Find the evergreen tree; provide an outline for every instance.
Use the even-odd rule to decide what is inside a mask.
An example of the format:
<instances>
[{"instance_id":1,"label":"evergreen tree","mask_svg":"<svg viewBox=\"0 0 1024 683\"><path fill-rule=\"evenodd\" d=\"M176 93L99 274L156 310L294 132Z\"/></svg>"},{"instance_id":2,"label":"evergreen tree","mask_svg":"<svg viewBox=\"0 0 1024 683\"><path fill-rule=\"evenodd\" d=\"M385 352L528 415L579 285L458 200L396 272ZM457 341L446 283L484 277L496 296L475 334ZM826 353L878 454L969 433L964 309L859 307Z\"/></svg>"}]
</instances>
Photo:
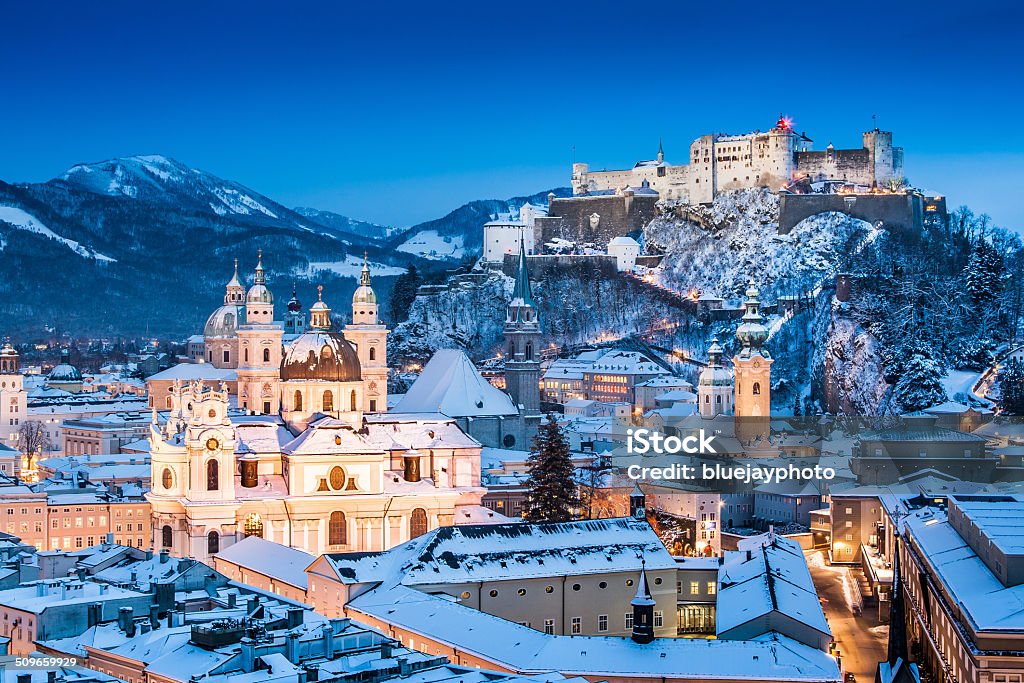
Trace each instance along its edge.
<instances>
[{"instance_id":1,"label":"evergreen tree","mask_svg":"<svg viewBox=\"0 0 1024 683\"><path fill-rule=\"evenodd\" d=\"M920 410L943 402L947 400L946 392L941 383L942 369L935 361L921 354L915 354L904 364L902 374L896 384L895 389L895 398L904 411L910 412Z\"/></svg>"},{"instance_id":2,"label":"evergreen tree","mask_svg":"<svg viewBox=\"0 0 1024 683\"><path fill-rule=\"evenodd\" d=\"M972 252L964 271L966 288L975 306L986 306L991 304L999 298L1002 288L1004 275L1006 270L1003 258L996 249L986 242L982 241L977 244Z\"/></svg>"},{"instance_id":3,"label":"evergreen tree","mask_svg":"<svg viewBox=\"0 0 1024 683\"><path fill-rule=\"evenodd\" d=\"M391 322L394 325L404 321L408 318L409 312L417 292L423 281L415 266L410 264L406 272L398 277L392 289L389 305Z\"/></svg>"},{"instance_id":4,"label":"evergreen tree","mask_svg":"<svg viewBox=\"0 0 1024 683\"><path fill-rule=\"evenodd\" d=\"M999 371L998 382L1000 394L999 403L1000 410L1006 415L1020 416L1024 415L1024 362L1015 358L1007 361Z\"/></svg>"},{"instance_id":5,"label":"evergreen tree","mask_svg":"<svg viewBox=\"0 0 1024 683\"><path fill-rule=\"evenodd\" d=\"M533 449L528 459L529 477L526 483L528 491L523 513L525 519L530 522L563 522L572 520L579 503L569 447L566 439L554 416L549 415L547 421L541 425L533 444Z\"/></svg>"}]
</instances>

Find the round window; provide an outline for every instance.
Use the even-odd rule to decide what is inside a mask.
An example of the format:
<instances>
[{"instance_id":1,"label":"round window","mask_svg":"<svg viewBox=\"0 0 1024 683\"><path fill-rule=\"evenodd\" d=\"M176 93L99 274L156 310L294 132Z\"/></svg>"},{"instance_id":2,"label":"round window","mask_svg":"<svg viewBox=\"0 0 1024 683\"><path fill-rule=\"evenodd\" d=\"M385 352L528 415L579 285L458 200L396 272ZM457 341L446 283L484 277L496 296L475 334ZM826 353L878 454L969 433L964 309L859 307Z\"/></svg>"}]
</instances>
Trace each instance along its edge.
<instances>
[{"instance_id":1,"label":"round window","mask_svg":"<svg viewBox=\"0 0 1024 683\"><path fill-rule=\"evenodd\" d=\"M545 593L549 593L547 594L553 593L554 588L550 585L549 585L545 587Z\"/></svg>"},{"instance_id":2,"label":"round window","mask_svg":"<svg viewBox=\"0 0 1024 683\"><path fill-rule=\"evenodd\" d=\"M496 590L490 590L489 593L490 597L492 597L493 598L498 596L498 591Z\"/></svg>"},{"instance_id":3,"label":"round window","mask_svg":"<svg viewBox=\"0 0 1024 683\"><path fill-rule=\"evenodd\" d=\"M519 590L518 588L517 594L521 597L526 596L527 592L528 591L524 588L520 588Z\"/></svg>"},{"instance_id":4,"label":"round window","mask_svg":"<svg viewBox=\"0 0 1024 683\"><path fill-rule=\"evenodd\" d=\"M581 589L581 585L577 583L572 585L572 590L575 591L580 591Z\"/></svg>"},{"instance_id":5,"label":"round window","mask_svg":"<svg viewBox=\"0 0 1024 683\"><path fill-rule=\"evenodd\" d=\"M602 581L602 582L599 583L599 588L602 589L606 589L607 587L607 582Z\"/></svg>"},{"instance_id":6,"label":"round window","mask_svg":"<svg viewBox=\"0 0 1024 683\"><path fill-rule=\"evenodd\" d=\"M659 577L657 578L655 578L654 583L656 585L661 585L663 581L663 579Z\"/></svg>"},{"instance_id":7,"label":"round window","mask_svg":"<svg viewBox=\"0 0 1024 683\"><path fill-rule=\"evenodd\" d=\"M461 593L461 599L465 600L470 598L470 593L469 591L465 591Z\"/></svg>"},{"instance_id":8,"label":"round window","mask_svg":"<svg viewBox=\"0 0 1024 683\"><path fill-rule=\"evenodd\" d=\"M170 489L173 485L173 471L169 468L165 468L162 473L162 484L165 489Z\"/></svg>"},{"instance_id":9,"label":"round window","mask_svg":"<svg viewBox=\"0 0 1024 683\"><path fill-rule=\"evenodd\" d=\"M625 583L627 587L630 587L634 585L634 581L631 579L627 579Z\"/></svg>"}]
</instances>

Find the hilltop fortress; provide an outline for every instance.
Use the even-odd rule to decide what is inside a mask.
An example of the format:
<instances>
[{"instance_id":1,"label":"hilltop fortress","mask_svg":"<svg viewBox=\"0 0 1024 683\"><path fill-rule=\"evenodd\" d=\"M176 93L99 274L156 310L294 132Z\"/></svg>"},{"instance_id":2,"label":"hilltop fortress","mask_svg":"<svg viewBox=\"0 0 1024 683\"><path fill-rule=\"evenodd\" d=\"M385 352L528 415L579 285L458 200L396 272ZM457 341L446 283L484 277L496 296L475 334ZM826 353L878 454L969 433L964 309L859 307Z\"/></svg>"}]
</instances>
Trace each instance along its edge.
<instances>
[{"instance_id":1,"label":"hilltop fortress","mask_svg":"<svg viewBox=\"0 0 1024 683\"><path fill-rule=\"evenodd\" d=\"M637 162L631 169L591 171L587 163L574 163L572 171L572 188L575 196L614 193L621 193L628 188L649 188L657 192L660 199L679 200L694 204L711 202L720 192L763 187L776 191L787 188L795 181L834 181L855 186L880 187L903 179L903 148L893 146L891 132L874 129L863 133L861 149L835 149L831 142L824 151L812 151L812 139L794 130L790 119L780 116L774 127L766 132L757 131L743 135L714 134L701 136L690 145L688 163L674 165L667 162L661 145L655 159Z\"/></svg>"}]
</instances>

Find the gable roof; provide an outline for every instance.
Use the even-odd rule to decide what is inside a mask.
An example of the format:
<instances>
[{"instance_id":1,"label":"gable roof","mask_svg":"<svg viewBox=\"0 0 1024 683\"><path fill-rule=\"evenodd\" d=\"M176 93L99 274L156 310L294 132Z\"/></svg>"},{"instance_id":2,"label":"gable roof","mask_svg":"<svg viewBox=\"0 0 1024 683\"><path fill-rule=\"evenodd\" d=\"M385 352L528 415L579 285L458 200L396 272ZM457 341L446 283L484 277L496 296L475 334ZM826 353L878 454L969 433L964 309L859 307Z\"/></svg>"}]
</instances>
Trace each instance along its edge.
<instances>
[{"instance_id":1,"label":"gable roof","mask_svg":"<svg viewBox=\"0 0 1024 683\"><path fill-rule=\"evenodd\" d=\"M464 352L453 349L441 349L435 353L403 398L394 408L395 413L439 413L451 417L515 416L519 413L509 396L492 385L483 378Z\"/></svg>"}]
</instances>

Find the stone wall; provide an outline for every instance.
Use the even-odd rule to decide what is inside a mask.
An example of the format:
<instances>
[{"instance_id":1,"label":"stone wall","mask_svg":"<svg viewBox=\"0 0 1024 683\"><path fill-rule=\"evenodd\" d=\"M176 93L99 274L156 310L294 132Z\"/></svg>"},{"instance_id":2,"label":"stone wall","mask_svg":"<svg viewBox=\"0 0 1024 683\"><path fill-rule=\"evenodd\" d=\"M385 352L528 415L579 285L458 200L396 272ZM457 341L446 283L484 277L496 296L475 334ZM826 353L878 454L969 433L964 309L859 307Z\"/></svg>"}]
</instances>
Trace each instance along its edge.
<instances>
[{"instance_id":1,"label":"stone wall","mask_svg":"<svg viewBox=\"0 0 1024 683\"><path fill-rule=\"evenodd\" d=\"M823 212L839 212L874 224L880 222L890 231L918 231L923 227L926 203L922 195L916 193L848 195L838 194L781 194L780 199L779 233L789 233L795 225L804 219ZM945 201L929 199L929 205L937 207L932 213L938 214L938 220L945 221Z\"/></svg>"},{"instance_id":2,"label":"stone wall","mask_svg":"<svg viewBox=\"0 0 1024 683\"><path fill-rule=\"evenodd\" d=\"M544 243L558 238L578 243L591 243L604 248L613 237L625 235L641 229L656 216L657 193L634 194L628 191L620 195L594 195L552 199L547 217L537 217L535 225L538 252Z\"/></svg>"}]
</instances>

